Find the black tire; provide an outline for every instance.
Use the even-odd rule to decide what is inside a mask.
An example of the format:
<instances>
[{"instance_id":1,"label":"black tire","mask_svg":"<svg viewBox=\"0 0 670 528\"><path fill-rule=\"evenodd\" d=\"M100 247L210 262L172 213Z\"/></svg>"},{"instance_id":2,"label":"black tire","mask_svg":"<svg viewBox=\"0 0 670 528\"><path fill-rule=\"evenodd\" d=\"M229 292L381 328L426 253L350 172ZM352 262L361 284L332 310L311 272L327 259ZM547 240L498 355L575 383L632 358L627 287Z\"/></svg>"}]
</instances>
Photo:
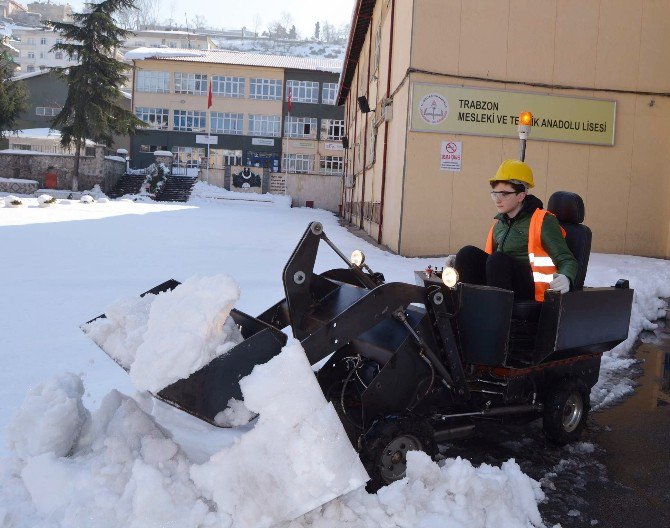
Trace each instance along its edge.
<instances>
[{"instance_id":1,"label":"black tire","mask_svg":"<svg viewBox=\"0 0 670 528\"><path fill-rule=\"evenodd\" d=\"M423 451L432 458L437 454L437 445L435 441L433 428L426 422L418 419L396 418L386 418L375 423L365 436L360 454L363 463L371 479L366 486L367 492L374 493L380 488L405 477L406 473L406 452L413 450Z\"/></svg>"},{"instance_id":2,"label":"black tire","mask_svg":"<svg viewBox=\"0 0 670 528\"><path fill-rule=\"evenodd\" d=\"M546 437L549 441L558 445L564 445L578 440L585 426L590 408L590 390L583 381L576 379L568 379L557 384L546 396L543 418L543 430Z\"/></svg>"}]
</instances>

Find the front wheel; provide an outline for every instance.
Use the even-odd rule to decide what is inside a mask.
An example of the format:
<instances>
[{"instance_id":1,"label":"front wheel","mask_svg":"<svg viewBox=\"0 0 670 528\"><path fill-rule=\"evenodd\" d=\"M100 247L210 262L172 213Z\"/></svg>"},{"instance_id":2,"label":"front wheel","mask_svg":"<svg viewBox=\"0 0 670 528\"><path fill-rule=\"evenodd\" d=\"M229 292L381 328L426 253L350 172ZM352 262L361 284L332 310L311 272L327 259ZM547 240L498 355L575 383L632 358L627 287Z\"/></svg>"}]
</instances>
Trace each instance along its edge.
<instances>
[{"instance_id":1,"label":"front wheel","mask_svg":"<svg viewBox=\"0 0 670 528\"><path fill-rule=\"evenodd\" d=\"M581 380L570 379L560 383L550 391L546 399L543 420L543 427L544 433L548 440L559 445L564 445L578 440L585 426L590 408L590 391Z\"/></svg>"},{"instance_id":2,"label":"front wheel","mask_svg":"<svg viewBox=\"0 0 670 528\"><path fill-rule=\"evenodd\" d=\"M361 452L361 458L371 479L366 487L367 491L373 493L383 486L390 484L405 477L407 466L406 456L409 451L422 451L433 458L437 453L437 446L434 439L434 432L431 426L422 420L395 418L387 418L377 422L365 436Z\"/></svg>"}]
</instances>

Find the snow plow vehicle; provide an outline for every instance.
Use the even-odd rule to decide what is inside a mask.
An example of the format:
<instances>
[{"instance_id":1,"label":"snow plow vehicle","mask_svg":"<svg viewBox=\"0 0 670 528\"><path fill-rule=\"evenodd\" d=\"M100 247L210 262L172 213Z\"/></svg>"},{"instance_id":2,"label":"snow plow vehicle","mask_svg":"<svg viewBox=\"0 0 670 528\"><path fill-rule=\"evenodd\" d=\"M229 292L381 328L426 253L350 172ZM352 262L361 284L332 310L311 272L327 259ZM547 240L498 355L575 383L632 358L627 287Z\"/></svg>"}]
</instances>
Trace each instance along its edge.
<instances>
[{"instance_id":1,"label":"snow plow vehicle","mask_svg":"<svg viewBox=\"0 0 670 528\"><path fill-rule=\"evenodd\" d=\"M157 398L216 426L215 416L226 409L231 399L242 399L239 380L280 353L287 340L286 328L300 341L326 398L333 404L355 449L359 454L371 478L370 490L405 477L407 451L419 449L434 457L438 444L471 435L482 422L542 419L545 436L558 444L575 441L582 432L589 410L589 393L598 378L602 354L627 338L634 292L624 279L607 288L584 288L591 243L591 231L583 225L584 205L579 195L560 191L552 196L548 205L566 231L566 240L580 267L574 290L563 294L548 290L544 302L516 301L512 291L457 282L451 269L415 271L415 283L386 282L382 274L373 271L358 250L348 259L325 234L321 223L310 223L282 271L285 297L255 318L234 308L230 314L245 339L188 377L175 382L154 394ZM318 248L323 241L342 259L345 266L320 273L314 271ZM146 292L155 294L173 289L180 284L172 279Z\"/></svg>"}]
</instances>

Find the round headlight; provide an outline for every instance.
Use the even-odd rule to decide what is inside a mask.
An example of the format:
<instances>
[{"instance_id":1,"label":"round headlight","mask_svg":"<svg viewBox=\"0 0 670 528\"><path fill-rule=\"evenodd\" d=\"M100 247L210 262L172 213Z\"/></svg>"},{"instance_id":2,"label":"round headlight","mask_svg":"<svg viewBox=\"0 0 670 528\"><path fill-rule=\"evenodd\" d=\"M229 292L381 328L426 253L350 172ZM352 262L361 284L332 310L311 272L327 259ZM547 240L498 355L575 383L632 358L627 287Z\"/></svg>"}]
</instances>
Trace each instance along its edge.
<instances>
[{"instance_id":1,"label":"round headlight","mask_svg":"<svg viewBox=\"0 0 670 528\"><path fill-rule=\"evenodd\" d=\"M363 252L360 250L354 250L351 255L350 259L351 263L358 267L360 267L364 264L365 260L365 256Z\"/></svg>"},{"instance_id":2,"label":"round headlight","mask_svg":"<svg viewBox=\"0 0 670 528\"><path fill-rule=\"evenodd\" d=\"M458 283L459 277L457 272L455 268L449 267L445 267L442 272L442 280L445 285L452 288Z\"/></svg>"}]
</instances>

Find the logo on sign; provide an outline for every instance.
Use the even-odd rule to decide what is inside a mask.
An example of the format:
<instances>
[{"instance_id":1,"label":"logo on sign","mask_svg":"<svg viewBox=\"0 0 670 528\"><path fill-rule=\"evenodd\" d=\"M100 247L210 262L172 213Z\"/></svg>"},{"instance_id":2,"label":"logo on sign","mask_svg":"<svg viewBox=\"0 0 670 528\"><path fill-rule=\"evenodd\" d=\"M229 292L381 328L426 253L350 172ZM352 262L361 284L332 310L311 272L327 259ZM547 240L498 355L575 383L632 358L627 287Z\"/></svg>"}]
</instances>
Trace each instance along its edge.
<instances>
[{"instance_id":1,"label":"logo on sign","mask_svg":"<svg viewBox=\"0 0 670 528\"><path fill-rule=\"evenodd\" d=\"M419 112L423 120L428 124L437 125L446 119L449 114L449 105L447 99L436 93L430 93L422 98L419 105Z\"/></svg>"}]
</instances>

